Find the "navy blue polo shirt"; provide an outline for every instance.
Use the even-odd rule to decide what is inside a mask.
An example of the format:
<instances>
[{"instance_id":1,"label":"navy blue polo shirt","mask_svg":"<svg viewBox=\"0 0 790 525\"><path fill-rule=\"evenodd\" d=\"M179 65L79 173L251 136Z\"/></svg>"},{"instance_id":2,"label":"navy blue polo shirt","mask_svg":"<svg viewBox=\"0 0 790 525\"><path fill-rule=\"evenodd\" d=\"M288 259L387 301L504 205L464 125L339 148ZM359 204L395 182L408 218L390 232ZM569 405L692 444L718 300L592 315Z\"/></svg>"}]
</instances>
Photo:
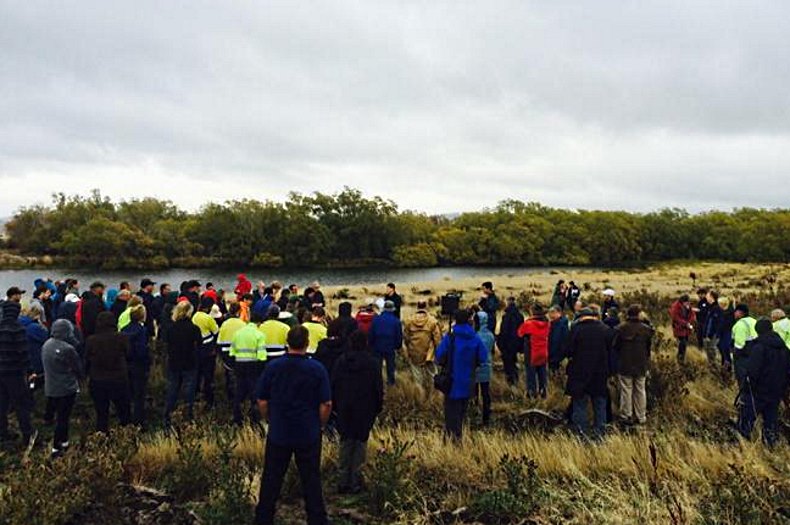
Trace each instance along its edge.
<instances>
[{"instance_id":1,"label":"navy blue polo shirt","mask_svg":"<svg viewBox=\"0 0 790 525\"><path fill-rule=\"evenodd\" d=\"M304 355L287 354L281 358L268 363L263 373L258 380L255 391L257 399L268 401L269 425L268 439L275 445L286 447L303 447L315 444L320 438L321 425L319 413L320 404L331 401L331 391L328 373L322 364Z\"/></svg>"}]
</instances>

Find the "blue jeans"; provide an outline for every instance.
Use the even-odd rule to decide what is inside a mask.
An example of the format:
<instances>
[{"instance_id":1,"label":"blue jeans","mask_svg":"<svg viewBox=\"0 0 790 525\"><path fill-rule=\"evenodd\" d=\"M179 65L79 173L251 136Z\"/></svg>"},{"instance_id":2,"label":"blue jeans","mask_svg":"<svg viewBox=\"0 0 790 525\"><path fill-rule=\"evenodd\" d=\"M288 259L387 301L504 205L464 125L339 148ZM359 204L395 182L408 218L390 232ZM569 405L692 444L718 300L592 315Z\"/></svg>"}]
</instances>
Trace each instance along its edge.
<instances>
[{"instance_id":1,"label":"blue jeans","mask_svg":"<svg viewBox=\"0 0 790 525\"><path fill-rule=\"evenodd\" d=\"M185 398L188 406L187 413L188 420L193 418L193 408L195 397L197 382L197 369L180 371L175 371L167 369L167 391L166 406L164 416L164 421L166 426L170 426L170 415L177 405L178 400L182 387L185 391Z\"/></svg>"},{"instance_id":2,"label":"blue jeans","mask_svg":"<svg viewBox=\"0 0 790 525\"><path fill-rule=\"evenodd\" d=\"M546 397L547 385L547 374L546 365L536 367L532 366L528 366L527 371L527 389L530 397L536 397L538 393L544 398Z\"/></svg>"},{"instance_id":3,"label":"blue jeans","mask_svg":"<svg viewBox=\"0 0 790 525\"><path fill-rule=\"evenodd\" d=\"M592 397L587 395L572 398L572 411L571 420L576 431L582 436L587 436L589 432L589 422L587 413L588 401L592 402L594 418L594 435L597 437L602 437L605 431L606 417L606 408L607 404L605 396Z\"/></svg>"},{"instance_id":4,"label":"blue jeans","mask_svg":"<svg viewBox=\"0 0 790 525\"><path fill-rule=\"evenodd\" d=\"M775 445L778 438L777 430L778 424L778 413L779 401L761 405L755 405L755 399L748 393L744 393L742 397L739 413L738 429L744 438L749 439L758 415L761 415L763 419L763 434L762 438L764 443L769 446Z\"/></svg>"},{"instance_id":5,"label":"blue jeans","mask_svg":"<svg viewBox=\"0 0 790 525\"><path fill-rule=\"evenodd\" d=\"M386 366L387 384L391 386L395 384L395 352L388 352L385 354L377 354L379 361L379 369L385 361L386 362Z\"/></svg>"}]
</instances>

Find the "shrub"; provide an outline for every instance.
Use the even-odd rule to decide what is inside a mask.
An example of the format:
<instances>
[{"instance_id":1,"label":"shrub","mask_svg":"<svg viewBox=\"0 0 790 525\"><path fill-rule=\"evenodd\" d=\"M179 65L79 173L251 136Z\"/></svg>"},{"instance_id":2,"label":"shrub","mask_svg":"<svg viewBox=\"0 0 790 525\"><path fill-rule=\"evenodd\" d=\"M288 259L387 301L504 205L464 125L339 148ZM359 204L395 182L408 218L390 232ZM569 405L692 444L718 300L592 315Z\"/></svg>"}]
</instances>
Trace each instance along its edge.
<instances>
[{"instance_id":1,"label":"shrub","mask_svg":"<svg viewBox=\"0 0 790 525\"><path fill-rule=\"evenodd\" d=\"M213 481L213 486L209 493L207 504L203 508L199 514L208 525L221 525L231 523L248 523L251 519L251 488L252 474L246 464L239 457L233 456L237 445L237 440L235 434L231 432L217 432L215 436L215 441L218 451L218 455L213 462L216 467L216 476Z\"/></svg>"},{"instance_id":2,"label":"shrub","mask_svg":"<svg viewBox=\"0 0 790 525\"><path fill-rule=\"evenodd\" d=\"M484 492L473 499L468 512L470 516L476 520L486 523L521 523L527 517L534 514L539 508L546 495L542 480L538 476L536 462L526 456L512 457L506 454L500 460L498 470L492 474L505 480L504 486Z\"/></svg>"},{"instance_id":3,"label":"shrub","mask_svg":"<svg viewBox=\"0 0 790 525\"><path fill-rule=\"evenodd\" d=\"M411 458L406 454L414 443L399 440L398 438L390 438L383 442L373 459L369 464L369 479L375 480L368 494L371 512L383 517L392 517L409 506L410 499L416 494L416 486L410 481L412 472Z\"/></svg>"},{"instance_id":4,"label":"shrub","mask_svg":"<svg viewBox=\"0 0 790 525\"><path fill-rule=\"evenodd\" d=\"M176 443L176 460L167 464L160 474L157 482L158 486L172 495L179 501L188 501L198 499L210 491L214 477L214 462L209 462L204 456L203 444L202 440L203 436L195 425L188 425L174 428Z\"/></svg>"},{"instance_id":5,"label":"shrub","mask_svg":"<svg viewBox=\"0 0 790 525\"><path fill-rule=\"evenodd\" d=\"M700 505L701 522L705 524L736 523L747 525L753 524L784 523L790 522L790 509L787 505L790 495L790 482L786 478L774 479L758 474L752 469L747 470L742 466L730 464L727 471L720 478L713 480L709 492Z\"/></svg>"}]
</instances>

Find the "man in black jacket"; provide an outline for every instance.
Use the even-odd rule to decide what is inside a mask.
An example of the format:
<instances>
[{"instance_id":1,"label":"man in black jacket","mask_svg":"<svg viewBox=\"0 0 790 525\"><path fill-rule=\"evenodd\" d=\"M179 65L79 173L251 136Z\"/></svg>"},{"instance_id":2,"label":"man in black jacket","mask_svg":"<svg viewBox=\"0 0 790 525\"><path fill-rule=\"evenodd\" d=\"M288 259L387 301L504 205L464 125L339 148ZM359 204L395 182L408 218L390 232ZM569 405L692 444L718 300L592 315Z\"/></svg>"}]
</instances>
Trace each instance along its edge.
<instances>
[{"instance_id":1,"label":"man in black jacket","mask_svg":"<svg viewBox=\"0 0 790 525\"><path fill-rule=\"evenodd\" d=\"M641 307L637 305L631 305L627 311L627 320L616 328L613 345L613 349L617 359L618 382L620 393L620 403L619 414L620 420L627 423L633 422L643 425L646 421L646 375L649 365L654 329L640 320Z\"/></svg>"},{"instance_id":2,"label":"man in black jacket","mask_svg":"<svg viewBox=\"0 0 790 525\"><path fill-rule=\"evenodd\" d=\"M154 299L153 291L155 282L148 278L144 278L141 282L139 291L135 294L141 298L146 309L147 314L145 322L146 329L149 339L155 336L155 330L154 319L157 319L161 314L161 310L157 310Z\"/></svg>"},{"instance_id":3,"label":"man in black jacket","mask_svg":"<svg viewBox=\"0 0 790 525\"><path fill-rule=\"evenodd\" d=\"M5 441L12 440L13 436L8 429L8 417L9 409L13 406L16 413L19 426L24 442L28 444L33 433L30 417L33 402L27 379L27 374L30 368L30 364L26 331L19 320L20 304L11 300L0 302L0 440Z\"/></svg>"},{"instance_id":4,"label":"man in black jacket","mask_svg":"<svg viewBox=\"0 0 790 525\"><path fill-rule=\"evenodd\" d=\"M758 336L754 341L745 360L744 369L746 373L740 395L740 410L738 426L740 433L749 440L757 415L761 415L763 419L763 441L771 447L777 442L778 407L787 389L790 370L790 359L786 346L780 336L774 331L770 320L763 318L757 321L755 328Z\"/></svg>"},{"instance_id":5,"label":"man in black jacket","mask_svg":"<svg viewBox=\"0 0 790 525\"><path fill-rule=\"evenodd\" d=\"M97 281L90 285L90 290L83 295L81 309L81 327L84 339L86 339L95 333L96 321L98 314L106 310L106 307L103 298L105 287L103 283Z\"/></svg>"},{"instance_id":6,"label":"man in black jacket","mask_svg":"<svg viewBox=\"0 0 790 525\"><path fill-rule=\"evenodd\" d=\"M607 385L612 338L612 330L600 321L594 311L586 308L579 311L579 318L573 326L569 337L566 394L572 398L572 422L577 431L583 436L587 436L589 424L587 413L588 402L592 403L595 423L594 436L598 438L602 437L605 429L607 402Z\"/></svg>"},{"instance_id":7,"label":"man in black jacket","mask_svg":"<svg viewBox=\"0 0 790 525\"><path fill-rule=\"evenodd\" d=\"M518 329L524 321L524 318L516 305L514 297L508 297L507 303L502 320L499 333L497 337L497 345L501 353L505 371L506 378L509 385L513 386L518 384L518 369L517 364L518 358L518 354L523 348L523 341L518 335Z\"/></svg>"}]
</instances>

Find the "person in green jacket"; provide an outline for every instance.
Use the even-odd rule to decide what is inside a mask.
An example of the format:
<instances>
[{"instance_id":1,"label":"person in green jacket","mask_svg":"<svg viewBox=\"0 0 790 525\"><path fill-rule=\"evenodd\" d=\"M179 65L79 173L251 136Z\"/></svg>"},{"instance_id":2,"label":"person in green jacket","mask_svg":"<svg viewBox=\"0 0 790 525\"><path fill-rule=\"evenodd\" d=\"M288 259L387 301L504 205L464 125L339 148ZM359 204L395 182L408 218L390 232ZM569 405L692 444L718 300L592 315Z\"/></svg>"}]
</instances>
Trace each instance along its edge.
<instances>
[{"instance_id":1,"label":"person in green jacket","mask_svg":"<svg viewBox=\"0 0 790 525\"><path fill-rule=\"evenodd\" d=\"M733 355L735 363L735 370L736 378L740 383L744 377L745 371L744 367L748 356L749 347L752 341L757 338L756 325L756 320L750 316L749 307L745 304L740 304L736 306L734 314L735 322L732 329L732 335L734 351Z\"/></svg>"},{"instance_id":2,"label":"person in green jacket","mask_svg":"<svg viewBox=\"0 0 790 525\"><path fill-rule=\"evenodd\" d=\"M242 405L247 401L250 405L248 411L251 421L256 423L260 420L255 397L255 388L258 378L262 372L267 359L266 344L266 337L258 328L262 320L258 313L253 312L251 322L237 332L233 337L230 349L230 355L233 360L234 375L236 380L236 388L233 405L233 418L236 425L242 425L244 420Z\"/></svg>"},{"instance_id":3,"label":"person in green jacket","mask_svg":"<svg viewBox=\"0 0 790 525\"><path fill-rule=\"evenodd\" d=\"M788 349L790 349L790 319L788 319L783 309L776 309L771 312L771 316L773 324L773 330L781 337Z\"/></svg>"}]
</instances>

